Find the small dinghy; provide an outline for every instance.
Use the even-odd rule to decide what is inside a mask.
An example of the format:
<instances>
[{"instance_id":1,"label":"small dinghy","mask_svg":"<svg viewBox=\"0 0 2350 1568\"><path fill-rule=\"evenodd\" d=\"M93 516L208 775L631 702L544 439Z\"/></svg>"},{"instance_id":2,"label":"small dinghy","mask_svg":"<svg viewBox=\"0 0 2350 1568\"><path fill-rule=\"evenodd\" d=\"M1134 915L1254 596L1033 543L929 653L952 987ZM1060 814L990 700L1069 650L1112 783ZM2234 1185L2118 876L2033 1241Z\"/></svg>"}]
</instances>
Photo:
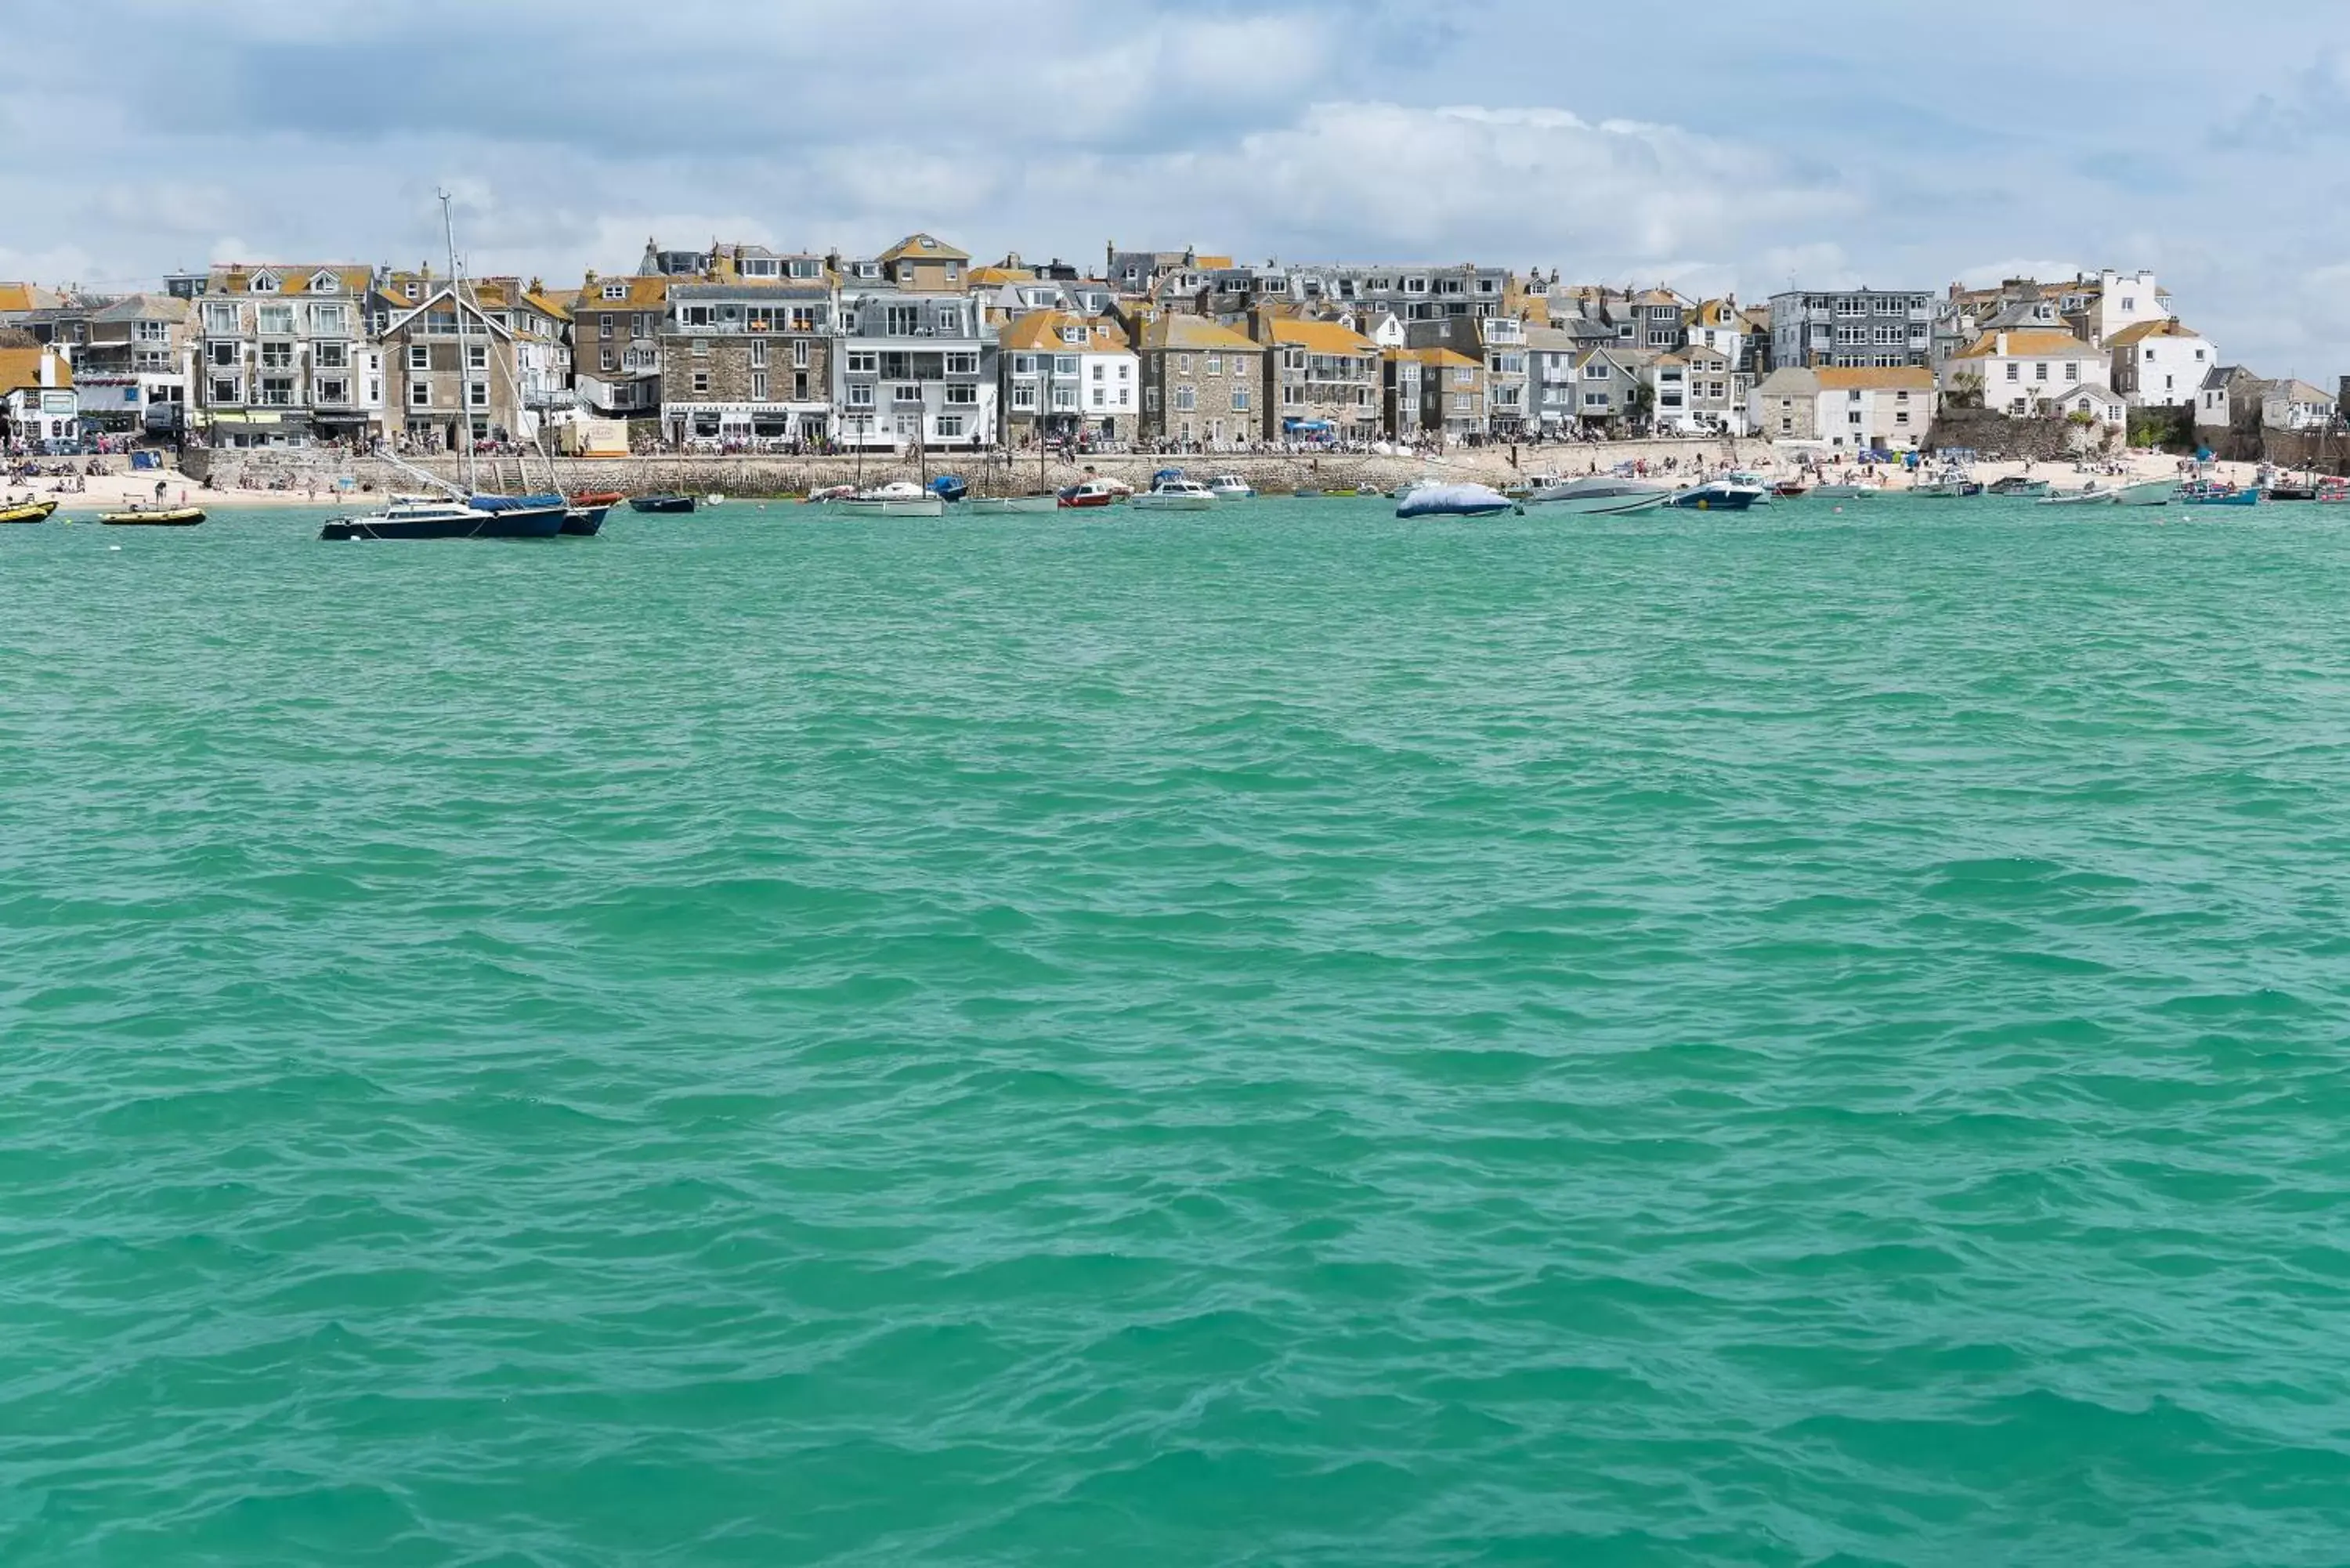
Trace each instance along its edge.
<instances>
[{"instance_id":1,"label":"small dinghy","mask_svg":"<svg viewBox=\"0 0 2350 1568\"><path fill-rule=\"evenodd\" d=\"M1400 520L1432 516L1488 517L1517 510L1519 505L1500 492L1483 484L1472 483L1444 483L1417 486L1398 504L1396 514Z\"/></svg>"}]
</instances>

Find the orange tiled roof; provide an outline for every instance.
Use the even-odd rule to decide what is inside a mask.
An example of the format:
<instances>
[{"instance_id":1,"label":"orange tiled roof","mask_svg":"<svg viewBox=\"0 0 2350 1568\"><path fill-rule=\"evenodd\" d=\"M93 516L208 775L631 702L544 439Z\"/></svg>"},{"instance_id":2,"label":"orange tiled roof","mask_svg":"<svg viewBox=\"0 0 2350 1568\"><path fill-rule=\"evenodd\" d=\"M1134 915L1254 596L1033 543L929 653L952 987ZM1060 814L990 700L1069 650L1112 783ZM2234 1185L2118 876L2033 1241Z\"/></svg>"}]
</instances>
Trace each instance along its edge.
<instances>
[{"instance_id":1,"label":"orange tiled roof","mask_svg":"<svg viewBox=\"0 0 2350 1568\"><path fill-rule=\"evenodd\" d=\"M1376 345L1367 338L1336 322L1276 318L1267 323L1274 344L1304 348L1313 352L1334 356L1369 357L1378 352Z\"/></svg>"}]
</instances>

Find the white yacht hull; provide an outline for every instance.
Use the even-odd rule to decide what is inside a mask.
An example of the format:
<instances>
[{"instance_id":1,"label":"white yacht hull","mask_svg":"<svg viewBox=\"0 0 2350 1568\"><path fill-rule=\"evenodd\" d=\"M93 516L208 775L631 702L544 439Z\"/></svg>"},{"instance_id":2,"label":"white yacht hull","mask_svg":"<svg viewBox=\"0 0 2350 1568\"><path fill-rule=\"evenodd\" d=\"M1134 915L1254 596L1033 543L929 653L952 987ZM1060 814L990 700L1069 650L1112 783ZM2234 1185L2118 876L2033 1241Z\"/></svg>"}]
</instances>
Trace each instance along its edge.
<instances>
[{"instance_id":1,"label":"white yacht hull","mask_svg":"<svg viewBox=\"0 0 2350 1568\"><path fill-rule=\"evenodd\" d=\"M853 499L827 503L830 508L850 514L868 516L939 518L944 515L945 504L941 498L932 496L924 498L879 500L868 499Z\"/></svg>"}]
</instances>

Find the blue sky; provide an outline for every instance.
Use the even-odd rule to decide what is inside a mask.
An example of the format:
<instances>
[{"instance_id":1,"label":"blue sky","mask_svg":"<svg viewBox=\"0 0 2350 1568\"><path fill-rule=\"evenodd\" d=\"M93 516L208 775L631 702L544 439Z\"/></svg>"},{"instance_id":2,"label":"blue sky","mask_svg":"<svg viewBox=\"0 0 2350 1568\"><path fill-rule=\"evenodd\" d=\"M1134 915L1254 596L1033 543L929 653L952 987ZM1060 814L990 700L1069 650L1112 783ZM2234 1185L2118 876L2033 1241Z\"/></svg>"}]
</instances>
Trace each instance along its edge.
<instances>
[{"instance_id":1,"label":"blue sky","mask_svg":"<svg viewBox=\"0 0 2350 1568\"><path fill-rule=\"evenodd\" d=\"M213 258L421 261L439 253L435 186L457 191L470 265L562 279L632 265L649 234L680 246L716 237L867 251L925 226L974 253L1098 260L1106 242L1303 259L1471 259L1756 298L1791 282L1939 287L2025 270L2151 266L2226 357L2320 380L2350 368L2350 5L2161 0L2108 7L1690 1L1668 8L1497 0L1172 5L911 0L875 8L729 0L482 0L235 6L163 0L11 0L5 35L26 72L0 100L0 275L128 287Z\"/></svg>"}]
</instances>

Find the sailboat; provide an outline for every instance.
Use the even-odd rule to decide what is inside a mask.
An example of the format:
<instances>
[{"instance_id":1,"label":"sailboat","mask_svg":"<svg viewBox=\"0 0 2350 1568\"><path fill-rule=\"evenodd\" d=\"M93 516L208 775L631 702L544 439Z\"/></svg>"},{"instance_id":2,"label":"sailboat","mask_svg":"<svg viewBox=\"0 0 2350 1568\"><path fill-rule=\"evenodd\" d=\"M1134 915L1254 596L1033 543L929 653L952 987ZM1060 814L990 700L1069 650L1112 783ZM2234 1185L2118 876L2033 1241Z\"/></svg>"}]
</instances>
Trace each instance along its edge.
<instances>
[{"instance_id":1,"label":"sailboat","mask_svg":"<svg viewBox=\"0 0 2350 1568\"><path fill-rule=\"evenodd\" d=\"M322 541L464 538L551 538L562 532L569 507L561 495L515 497L486 495L478 492L475 452L471 428L470 358L462 279L457 268L450 195L441 192L451 269L451 291L458 337L464 486L452 500L398 495L380 513L331 519L321 527ZM457 490L434 478L433 483L452 491Z\"/></svg>"}]
</instances>

